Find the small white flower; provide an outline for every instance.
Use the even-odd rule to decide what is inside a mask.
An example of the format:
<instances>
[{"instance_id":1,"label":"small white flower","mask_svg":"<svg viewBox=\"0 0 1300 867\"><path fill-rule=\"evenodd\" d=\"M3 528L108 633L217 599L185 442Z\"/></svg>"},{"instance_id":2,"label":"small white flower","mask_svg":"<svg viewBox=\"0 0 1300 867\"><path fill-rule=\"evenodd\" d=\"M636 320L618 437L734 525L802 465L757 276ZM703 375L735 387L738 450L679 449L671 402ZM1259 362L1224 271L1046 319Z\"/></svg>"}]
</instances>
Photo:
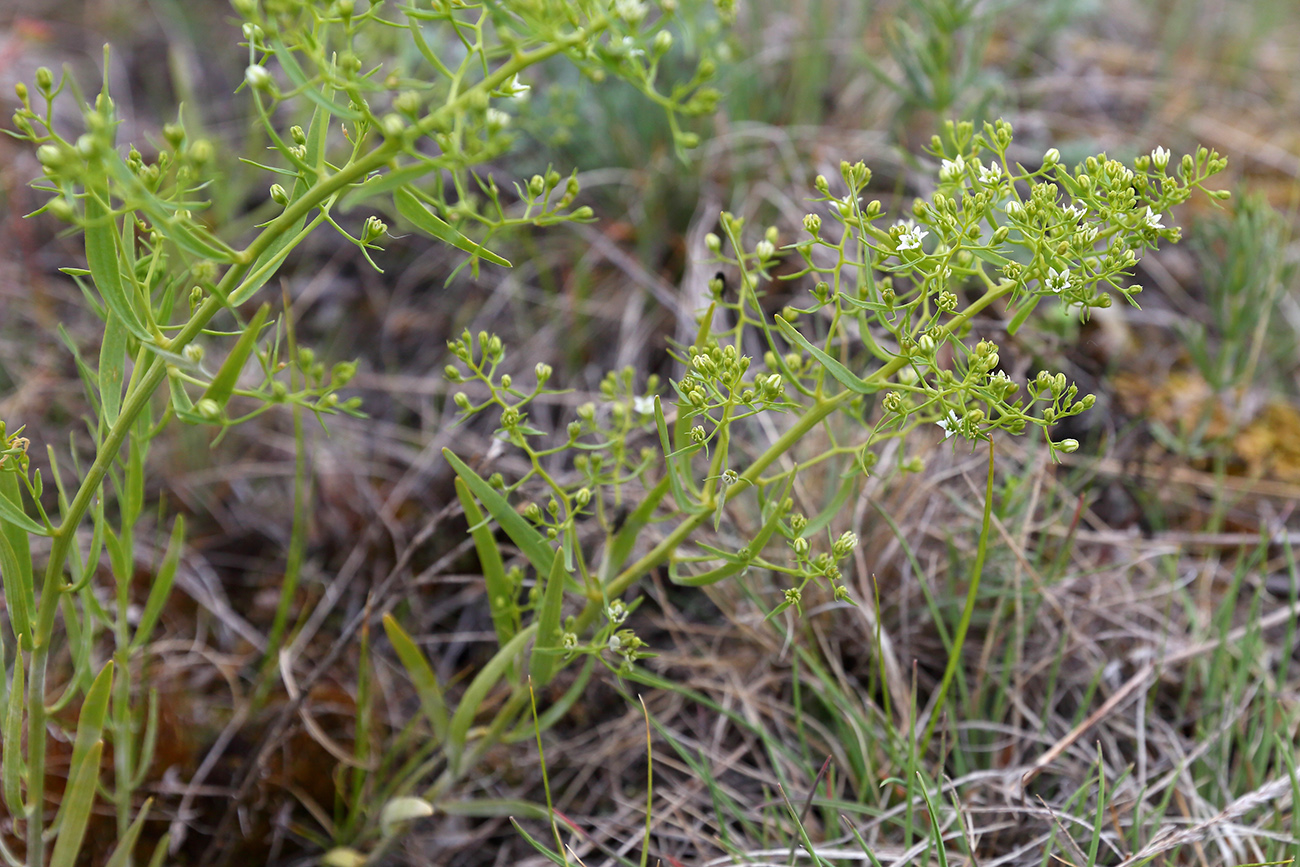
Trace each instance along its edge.
<instances>
[{"instance_id":1,"label":"small white flower","mask_svg":"<svg viewBox=\"0 0 1300 867\"><path fill-rule=\"evenodd\" d=\"M644 2L640 0L616 0L614 5L616 15L629 23L635 25L645 18L648 10Z\"/></svg>"},{"instance_id":2,"label":"small white flower","mask_svg":"<svg viewBox=\"0 0 1300 867\"><path fill-rule=\"evenodd\" d=\"M1148 205L1143 220L1145 227L1152 230L1157 230L1165 228L1162 222L1162 214L1154 213Z\"/></svg>"},{"instance_id":3,"label":"small white flower","mask_svg":"<svg viewBox=\"0 0 1300 867\"><path fill-rule=\"evenodd\" d=\"M915 221L909 218L907 219L899 219L895 221L894 226L901 227L906 230L913 230L916 226Z\"/></svg>"},{"instance_id":4,"label":"small white flower","mask_svg":"<svg viewBox=\"0 0 1300 867\"><path fill-rule=\"evenodd\" d=\"M620 625L626 620L629 613L624 603L620 600L616 600L611 602L607 609L607 616L610 621L616 625Z\"/></svg>"},{"instance_id":5,"label":"small white flower","mask_svg":"<svg viewBox=\"0 0 1300 867\"><path fill-rule=\"evenodd\" d=\"M1003 175L1003 169L996 162L991 160L987 167L982 164L979 160L976 160L977 172L980 183L987 185L995 185L999 183Z\"/></svg>"},{"instance_id":6,"label":"small white flower","mask_svg":"<svg viewBox=\"0 0 1300 867\"><path fill-rule=\"evenodd\" d=\"M922 241L929 233L919 228L913 227L900 234L897 243L897 248L900 250L920 249Z\"/></svg>"},{"instance_id":7,"label":"small white flower","mask_svg":"<svg viewBox=\"0 0 1300 867\"><path fill-rule=\"evenodd\" d=\"M1170 157L1170 152L1162 146L1157 146L1151 153L1152 162L1158 170L1162 171L1167 167Z\"/></svg>"},{"instance_id":8,"label":"small white flower","mask_svg":"<svg viewBox=\"0 0 1300 867\"><path fill-rule=\"evenodd\" d=\"M1049 268L1046 284L1047 288L1058 295L1069 287L1072 281L1068 270L1063 268L1059 271L1053 268Z\"/></svg>"},{"instance_id":9,"label":"small white flower","mask_svg":"<svg viewBox=\"0 0 1300 867\"><path fill-rule=\"evenodd\" d=\"M1063 213L1069 221L1076 221L1082 217L1085 213L1085 209L1076 205L1071 205L1063 209Z\"/></svg>"},{"instance_id":10,"label":"small white flower","mask_svg":"<svg viewBox=\"0 0 1300 867\"><path fill-rule=\"evenodd\" d=\"M633 406L634 412L644 415L654 415L654 401L653 397L647 396L636 396L633 400Z\"/></svg>"},{"instance_id":11,"label":"small white flower","mask_svg":"<svg viewBox=\"0 0 1300 867\"><path fill-rule=\"evenodd\" d=\"M517 73L508 83L501 88L501 92L506 96L519 100L526 99L532 87L521 82Z\"/></svg>"},{"instance_id":12,"label":"small white flower","mask_svg":"<svg viewBox=\"0 0 1300 867\"><path fill-rule=\"evenodd\" d=\"M942 159L939 175L940 179L944 181L953 181L961 179L965 175L966 164L963 158L959 155L953 160Z\"/></svg>"},{"instance_id":13,"label":"small white flower","mask_svg":"<svg viewBox=\"0 0 1300 867\"><path fill-rule=\"evenodd\" d=\"M644 50L638 47L638 42L633 36L624 36L620 43L616 43L616 50L621 56L632 57L644 56Z\"/></svg>"},{"instance_id":14,"label":"small white flower","mask_svg":"<svg viewBox=\"0 0 1300 867\"><path fill-rule=\"evenodd\" d=\"M507 113L498 109L489 107L486 111L486 123L490 132L494 132L508 127L511 121L511 116Z\"/></svg>"},{"instance_id":15,"label":"small white flower","mask_svg":"<svg viewBox=\"0 0 1300 867\"><path fill-rule=\"evenodd\" d=\"M945 441L960 431L962 418L954 410L950 410L946 418L938 421L937 425L944 431Z\"/></svg>"},{"instance_id":16,"label":"small white flower","mask_svg":"<svg viewBox=\"0 0 1300 867\"><path fill-rule=\"evenodd\" d=\"M770 241L762 240L757 243L755 247L755 254L761 260L766 260L771 258L775 253L775 246Z\"/></svg>"},{"instance_id":17,"label":"small white flower","mask_svg":"<svg viewBox=\"0 0 1300 867\"><path fill-rule=\"evenodd\" d=\"M991 382L995 382L1004 383L1012 381L1006 372L998 370L991 374L990 379Z\"/></svg>"},{"instance_id":18,"label":"small white flower","mask_svg":"<svg viewBox=\"0 0 1300 867\"><path fill-rule=\"evenodd\" d=\"M1098 235L1098 228L1095 224L1091 224L1081 227L1076 233L1076 237L1079 243L1090 246L1095 243Z\"/></svg>"},{"instance_id":19,"label":"small white flower","mask_svg":"<svg viewBox=\"0 0 1300 867\"><path fill-rule=\"evenodd\" d=\"M1022 204L1015 200L1011 200L1006 205L1004 209L1008 216L1017 219L1024 217L1024 208Z\"/></svg>"}]
</instances>

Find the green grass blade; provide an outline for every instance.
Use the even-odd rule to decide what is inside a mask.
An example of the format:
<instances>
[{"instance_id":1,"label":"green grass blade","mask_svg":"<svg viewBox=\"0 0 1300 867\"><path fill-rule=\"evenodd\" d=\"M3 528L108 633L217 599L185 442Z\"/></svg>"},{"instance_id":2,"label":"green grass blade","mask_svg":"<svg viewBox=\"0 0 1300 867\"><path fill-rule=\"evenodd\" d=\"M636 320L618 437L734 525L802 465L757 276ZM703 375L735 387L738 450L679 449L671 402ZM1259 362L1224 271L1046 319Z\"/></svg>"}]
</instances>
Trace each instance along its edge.
<instances>
[{"instance_id":1,"label":"green grass blade","mask_svg":"<svg viewBox=\"0 0 1300 867\"><path fill-rule=\"evenodd\" d=\"M185 527L183 516L177 515L163 560L153 581L131 646L134 650L147 642L169 596L177 571L184 539Z\"/></svg>"},{"instance_id":2,"label":"green grass blade","mask_svg":"<svg viewBox=\"0 0 1300 867\"><path fill-rule=\"evenodd\" d=\"M382 622L388 638L413 684L419 697L424 714L428 719L436 737L441 741L446 738L448 726L448 713L442 689L435 674L417 645L390 614L384 614Z\"/></svg>"},{"instance_id":3,"label":"green grass blade","mask_svg":"<svg viewBox=\"0 0 1300 867\"><path fill-rule=\"evenodd\" d=\"M539 575L547 574L552 562L554 549L526 518L517 513L505 498L448 449L444 449L442 454L458 475L525 556Z\"/></svg>"},{"instance_id":4,"label":"green grass blade","mask_svg":"<svg viewBox=\"0 0 1300 867\"><path fill-rule=\"evenodd\" d=\"M508 642L515 632L515 620L514 615L516 604L514 589L507 575L499 547L490 527L476 503L467 483L458 476L455 480L456 492L465 514L480 562L486 587L490 612L500 647Z\"/></svg>"},{"instance_id":5,"label":"green grass blade","mask_svg":"<svg viewBox=\"0 0 1300 867\"><path fill-rule=\"evenodd\" d=\"M565 585L567 576L564 566L562 552L557 551L547 576L537 623L537 634L529 665L530 675L539 687L549 683L554 674L562 639L561 620Z\"/></svg>"},{"instance_id":6,"label":"green grass blade","mask_svg":"<svg viewBox=\"0 0 1300 867\"><path fill-rule=\"evenodd\" d=\"M471 240L434 214L410 192L402 187L394 191L394 202L399 213L420 230L461 250L503 267L513 267L509 261L494 253Z\"/></svg>"}]
</instances>

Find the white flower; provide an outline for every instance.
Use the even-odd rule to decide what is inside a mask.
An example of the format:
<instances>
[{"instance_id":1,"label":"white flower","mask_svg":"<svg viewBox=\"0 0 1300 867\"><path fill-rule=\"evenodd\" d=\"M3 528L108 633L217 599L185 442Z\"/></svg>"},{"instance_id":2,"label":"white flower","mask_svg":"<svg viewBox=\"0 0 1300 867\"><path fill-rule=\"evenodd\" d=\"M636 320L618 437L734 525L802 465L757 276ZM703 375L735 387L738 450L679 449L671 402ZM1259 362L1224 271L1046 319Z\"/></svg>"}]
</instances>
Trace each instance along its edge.
<instances>
[{"instance_id":1,"label":"white flower","mask_svg":"<svg viewBox=\"0 0 1300 867\"><path fill-rule=\"evenodd\" d=\"M1152 162L1158 170L1163 171L1167 167L1170 157L1170 152L1162 146L1157 146L1151 153Z\"/></svg>"},{"instance_id":2,"label":"white flower","mask_svg":"<svg viewBox=\"0 0 1300 867\"><path fill-rule=\"evenodd\" d=\"M955 410L950 410L946 418L938 421L937 425L944 431L945 441L960 431L962 419Z\"/></svg>"},{"instance_id":3,"label":"white flower","mask_svg":"<svg viewBox=\"0 0 1300 867\"><path fill-rule=\"evenodd\" d=\"M963 158L959 155L953 160L942 159L939 175L940 179L944 181L953 181L958 180L965 174L966 164Z\"/></svg>"},{"instance_id":4,"label":"white flower","mask_svg":"<svg viewBox=\"0 0 1300 867\"><path fill-rule=\"evenodd\" d=\"M990 379L991 382L1010 382L1011 380L1007 373L1001 370L997 370L991 374Z\"/></svg>"},{"instance_id":5,"label":"white flower","mask_svg":"<svg viewBox=\"0 0 1300 867\"><path fill-rule=\"evenodd\" d=\"M757 243L755 247L755 254L761 260L766 260L771 258L775 253L775 246L770 241L762 240Z\"/></svg>"},{"instance_id":6,"label":"white flower","mask_svg":"<svg viewBox=\"0 0 1300 867\"><path fill-rule=\"evenodd\" d=\"M508 127L511 121L511 116L505 112L498 109L489 107L485 114L487 127L490 132L494 132Z\"/></svg>"},{"instance_id":7,"label":"white flower","mask_svg":"<svg viewBox=\"0 0 1300 867\"><path fill-rule=\"evenodd\" d=\"M532 87L521 82L517 73L508 83L501 88L501 92L506 96L520 100L526 99Z\"/></svg>"},{"instance_id":8,"label":"white flower","mask_svg":"<svg viewBox=\"0 0 1300 867\"><path fill-rule=\"evenodd\" d=\"M900 250L920 249L923 239L930 233L915 227L911 227L899 235L896 247Z\"/></svg>"},{"instance_id":9,"label":"white flower","mask_svg":"<svg viewBox=\"0 0 1300 867\"><path fill-rule=\"evenodd\" d=\"M1069 287L1072 281L1068 270L1063 268L1059 271L1053 268L1049 268L1046 284L1047 288L1053 292L1059 294Z\"/></svg>"},{"instance_id":10,"label":"white flower","mask_svg":"<svg viewBox=\"0 0 1300 867\"><path fill-rule=\"evenodd\" d=\"M639 0L616 0L614 5L616 15L629 23L635 25L645 18L648 10L645 4Z\"/></svg>"},{"instance_id":11,"label":"white flower","mask_svg":"<svg viewBox=\"0 0 1300 867\"><path fill-rule=\"evenodd\" d=\"M1085 209L1076 205L1071 205L1063 209L1063 213L1070 221L1076 221L1082 217L1085 213Z\"/></svg>"},{"instance_id":12,"label":"white flower","mask_svg":"<svg viewBox=\"0 0 1300 867\"><path fill-rule=\"evenodd\" d=\"M976 159L976 164L979 180L982 184L989 185L995 185L999 183L1003 174L1002 168L996 162L991 160L987 167L983 165Z\"/></svg>"},{"instance_id":13,"label":"white flower","mask_svg":"<svg viewBox=\"0 0 1300 867\"><path fill-rule=\"evenodd\" d=\"M654 401L653 397L647 396L637 396L633 398L633 406L634 412L644 415L654 415Z\"/></svg>"},{"instance_id":14,"label":"white flower","mask_svg":"<svg viewBox=\"0 0 1300 867\"><path fill-rule=\"evenodd\" d=\"M1157 230L1165 228L1162 222L1162 214L1154 213L1148 205L1143 220L1145 227L1152 230Z\"/></svg>"},{"instance_id":15,"label":"white flower","mask_svg":"<svg viewBox=\"0 0 1300 867\"><path fill-rule=\"evenodd\" d=\"M1018 219L1023 217L1024 213L1024 206L1015 200L1011 200L1006 205L1004 209L1008 216Z\"/></svg>"},{"instance_id":16,"label":"white flower","mask_svg":"<svg viewBox=\"0 0 1300 867\"><path fill-rule=\"evenodd\" d=\"M1090 224L1079 228L1076 234L1077 242L1089 246L1095 243L1098 235L1098 227L1094 224Z\"/></svg>"}]
</instances>

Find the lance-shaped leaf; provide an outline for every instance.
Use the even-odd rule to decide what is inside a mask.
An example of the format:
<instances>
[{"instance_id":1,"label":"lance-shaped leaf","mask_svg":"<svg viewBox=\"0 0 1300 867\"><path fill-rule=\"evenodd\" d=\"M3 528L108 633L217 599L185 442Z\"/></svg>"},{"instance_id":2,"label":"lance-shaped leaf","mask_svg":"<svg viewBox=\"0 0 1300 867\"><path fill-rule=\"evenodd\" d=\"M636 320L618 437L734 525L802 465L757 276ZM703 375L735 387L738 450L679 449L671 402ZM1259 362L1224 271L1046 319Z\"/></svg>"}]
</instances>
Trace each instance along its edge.
<instances>
[{"instance_id":1,"label":"lance-shaped leaf","mask_svg":"<svg viewBox=\"0 0 1300 867\"><path fill-rule=\"evenodd\" d=\"M514 635L514 590L507 576L502 556L492 531L474 499L466 482L458 477L454 482L457 494L465 513L481 564L488 598L490 612L498 640L498 646L503 645Z\"/></svg>"},{"instance_id":2,"label":"lance-shaped leaf","mask_svg":"<svg viewBox=\"0 0 1300 867\"><path fill-rule=\"evenodd\" d=\"M14 550L7 533L0 533L0 576L2 580L10 625L19 646L31 647L32 615L35 610L34 591L31 575L31 563L29 554L22 561Z\"/></svg>"},{"instance_id":3,"label":"lance-shaped leaf","mask_svg":"<svg viewBox=\"0 0 1300 867\"><path fill-rule=\"evenodd\" d=\"M111 427L116 423L121 403L125 369L125 358L129 333L119 316L110 308L105 326L104 337L101 346L98 376L98 383L103 419L107 426Z\"/></svg>"},{"instance_id":4,"label":"lance-shaped leaf","mask_svg":"<svg viewBox=\"0 0 1300 867\"><path fill-rule=\"evenodd\" d=\"M98 784L100 760L104 744L102 740L96 740L82 758L80 763L72 765L60 811L59 828L50 862L50 867L75 867L79 857L81 846L91 813Z\"/></svg>"},{"instance_id":5,"label":"lance-shaped leaf","mask_svg":"<svg viewBox=\"0 0 1300 867\"><path fill-rule=\"evenodd\" d=\"M185 526L183 516L178 515L175 520L172 533L162 562L154 579L132 643L132 648L138 648L148 641L172 587L178 568L184 537Z\"/></svg>"},{"instance_id":6,"label":"lance-shaped leaf","mask_svg":"<svg viewBox=\"0 0 1300 867\"><path fill-rule=\"evenodd\" d=\"M745 546L749 551L749 558L737 558L716 568L697 575L682 576L670 573L670 580L677 584L685 586L707 586L739 573L747 568L752 558L758 556L779 526L782 518L788 510L788 504L783 491L780 499L775 503L770 514L765 521L759 532L751 542Z\"/></svg>"},{"instance_id":7,"label":"lance-shaped leaf","mask_svg":"<svg viewBox=\"0 0 1300 867\"><path fill-rule=\"evenodd\" d=\"M547 577L537 621L537 634L530 662L530 675L539 687L547 685L554 674L562 639L561 620L565 585L567 578L562 552L557 551Z\"/></svg>"},{"instance_id":8,"label":"lance-shaped leaf","mask_svg":"<svg viewBox=\"0 0 1300 867\"><path fill-rule=\"evenodd\" d=\"M128 867L132 862L132 854L150 810L152 803L152 798L145 801L134 820L119 840L110 857L104 867Z\"/></svg>"},{"instance_id":9,"label":"lance-shaped leaf","mask_svg":"<svg viewBox=\"0 0 1300 867\"><path fill-rule=\"evenodd\" d=\"M448 449L443 449L443 455L459 476L525 556L539 575L546 574L551 566L554 550L537 529L514 509L505 498Z\"/></svg>"},{"instance_id":10,"label":"lance-shaped leaf","mask_svg":"<svg viewBox=\"0 0 1300 867\"><path fill-rule=\"evenodd\" d=\"M428 719L435 735L440 741L445 739L448 726L448 713L442 689L434 672L413 639L408 635L391 615L386 613L383 617L383 626L391 644L416 689L424 714Z\"/></svg>"},{"instance_id":11,"label":"lance-shaped leaf","mask_svg":"<svg viewBox=\"0 0 1300 867\"><path fill-rule=\"evenodd\" d=\"M109 197L107 180L100 175L87 180L87 194L84 198L84 237L88 267L93 281L108 309L118 315L121 324L142 341L152 342L128 296L119 268L116 222L106 208Z\"/></svg>"},{"instance_id":12,"label":"lance-shaped leaf","mask_svg":"<svg viewBox=\"0 0 1300 867\"><path fill-rule=\"evenodd\" d=\"M879 386L868 382L852 373L841 363L807 340L803 335L778 314L775 318L777 326L784 336L811 354L834 378L851 391L860 394L868 394L879 390Z\"/></svg>"},{"instance_id":13,"label":"lance-shaped leaf","mask_svg":"<svg viewBox=\"0 0 1300 867\"><path fill-rule=\"evenodd\" d=\"M471 240L434 214L409 191L399 187L394 193L394 202L399 213L419 229L434 237L473 255L504 267L512 267L510 262Z\"/></svg>"},{"instance_id":14,"label":"lance-shaped leaf","mask_svg":"<svg viewBox=\"0 0 1300 867\"><path fill-rule=\"evenodd\" d=\"M242 369L255 347L258 336L269 313L269 304L264 303L240 336L234 347L203 394L203 399L212 399L223 409L232 395Z\"/></svg>"},{"instance_id":15,"label":"lance-shaped leaf","mask_svg":"<svg viewBox=\"0 0 1300 867\"><path fill-rule=\"evenodd\" d=\"M25 666L21 646L16 649L10 690L3 725L3 743L0 747L0 778L2 778L4 802L11 816L24 816L25 810L22 800L21 781L23 777L23 762L22 739L25 696Z\"/></svg>"},{"instance_id":16,"label":"lance-shaped leaf","mask_svg":"<svg viewBox=\"0 0 1300 867\"><path fill-rule=\"evenodd\" d=\"M536 632L536 626L531 626L518 632L513 639L499 650L479 672L466 689L448 725L446 752L450 772L453 777L458 776L463 767L465 748L469 730L482 704L491 690L514 665L516 658Z\"/></svg>"}]
</instances>

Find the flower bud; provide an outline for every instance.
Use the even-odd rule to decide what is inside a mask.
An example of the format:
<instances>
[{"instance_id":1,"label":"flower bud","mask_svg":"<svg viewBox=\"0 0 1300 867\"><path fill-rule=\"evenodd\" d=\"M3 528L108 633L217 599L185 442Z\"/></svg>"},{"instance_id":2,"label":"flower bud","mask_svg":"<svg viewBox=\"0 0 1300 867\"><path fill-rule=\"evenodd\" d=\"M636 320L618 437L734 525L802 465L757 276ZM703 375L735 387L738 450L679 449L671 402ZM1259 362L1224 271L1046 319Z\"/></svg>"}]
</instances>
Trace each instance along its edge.
<instances>
[{"instance_id":1,"label":"flower bud","mask_svg":"<svg viewBox=\"0 0 1300 867\"><path fill-rule=\"evenodd\" d=\"M571 216L578 221L582 221L591 220L594 215L593 209L589 206L584 205L572 211Z\"/></svg>"},{"instance_id":2,"label":"flower bud","mask_svg":"<svg viewBox=\"0 0 1300 867\"><path fill-rule=\"evenodd\" d=\"M469 411L471 404L468 396L463 392L456 392L453 398L455 404L461 411Z\"/></svg>"},{"instance_id":3,"label":"flower bud","mask_svg":"<svg viewBox=\"0 0 1300 867\"><path fill-rule=\"evenodd\" d=\"M671 32L667 30L661 30L655 37L652 43L652 47L653 53L657 56L661 56L666 53L671 49L673 42L673 37Z\"/></svg>"},{"instance_id":4,"label":"flower bud","mask_svg":"<svg viewBox=\"0 0 1300 867\"><path fill-rule=\"evenodd\" d=\"M771 258L775 253L775 246L766 239L757 243L755 247L755 253L760 261L765 261Z\"/></svg>"},{"instance_id":5,"label":"flower bud","mask_svg":"<svg viewBox=\"0 0 1300 867\"><path fill-rule=\"evenodd\" d=\"M539 385L548 381L552 374L553 370L550 365L543 363L538 363L535 367L535 375Z\"/></svg>"},{"instance_id":6,"label":"flower bud","mask_svg":"<svg viewBox=\"0 0 1300 867\"><path fill-rule=\"evenodd\" d=\"M1079 447L1079 442L1073 438L1067 438L1055 444L1057 449L1068 454L1076 452Z\"/></svg>"},{"instance_id":7,"label":"flower bud","mask_svg":"<svg viewBox=\"0 0 1300 867\"><path fill-rule=\"evenodd\" d=\"M1043 159L1043 164L1044 168L1052 167L1060 161L1061 157L1060 151L1056 148L1052 147L1045 152Z\"/></svg>"},{"instance_id":8,"label":"flower bud","mask_svg":"<svg viewBox=\"0 0 1300 867\"><path fill-rule=\"evenodd\" d=\"M717 254L720 252L721 244L721 240L718 235L711 232L705 235L705 246L712 253Z\"/></svg>"},{"instance_id":9,"label":"flower bud","mask_svg":"<svg viewBox=\"0 0 1300 867\"><path fill-rule=\"evenodd\" d=\"M44 94L48 96L53 87L53 76L51 71L48 67L42 66L36 70L35 79L37 88Z\"/></svg>"},{"instance_id":10,"label":"flower bud","mask_svg":"<svg viewBox=\"0 0 1300 867\"><path fill-rule=\"evenodd\" d=\"M819 234L822 223L821 219L819 215L810 213L803 218L803 225L806 231L815 237Z\"/></svg>"},{"instance_id":11,"label":"flower bud","mask_svg":"<svg viewBox=\"0 0 1300 867\"><path fill-rule=\"evenodd\" d=\"M399 114L389 113L382 118L381 123L381 127L383 132L386 137L392 138L401 136L404 132L407 125L405 120Z\"/></svg>"},{"instance_id":12,"label":"flower bud","mask_svg":"<svg viewBox=\"0 0 1300 867\"><path fill-rule=\"evenodd\" d=\"M220 419L221 415L221 408L217 401L211 398L203 398L195 406L196 412L203 418L209 421L216 421Z\"/></svg>"},{"instance_id":13,"label":"flower bud","mask_svg":"<svg viewBox=\"0 0 1300 867\"><path fill-rule=\"evenodd\" d=\"M259 64L250 64L245 71L245 82L252 88L256 90L269 91L272 87L274 82L270 73L265 67Z\"/></svg>"},{"instance_id":14,"label":"flower bud","mask_svg":"<svg viewBox=\"0 0 1300 867\"><path fill-rule=\"evenodd\" d=\"M192 363L196 364L201 361L204 356L204 348L198 344L190 343L185 346L182 353L185 358Z\"/></svg>"},{"instance_id":15,"label":"flower bud","mask_svg":"<svg viewBox=\"0 0 1300 867\"><path fill-rule=\"evenodd\" d=\"M567 434L570 442L576 441L581 434L582 430L582 426L580 422L576 421L571 421L567 426Z\"/></svg>"},{"instance_id":16,"label":"flower bud","mask_svg":"<svg viewBox=\"0 0 1300 867\"><path fill-rule=\"evenodd\" d=\"M289 203L289 197L287 192L283 186L279 184L273 184L269 189L269 194L272 201L279 205L284 206Z\"/></svg>"}]
</instances>

